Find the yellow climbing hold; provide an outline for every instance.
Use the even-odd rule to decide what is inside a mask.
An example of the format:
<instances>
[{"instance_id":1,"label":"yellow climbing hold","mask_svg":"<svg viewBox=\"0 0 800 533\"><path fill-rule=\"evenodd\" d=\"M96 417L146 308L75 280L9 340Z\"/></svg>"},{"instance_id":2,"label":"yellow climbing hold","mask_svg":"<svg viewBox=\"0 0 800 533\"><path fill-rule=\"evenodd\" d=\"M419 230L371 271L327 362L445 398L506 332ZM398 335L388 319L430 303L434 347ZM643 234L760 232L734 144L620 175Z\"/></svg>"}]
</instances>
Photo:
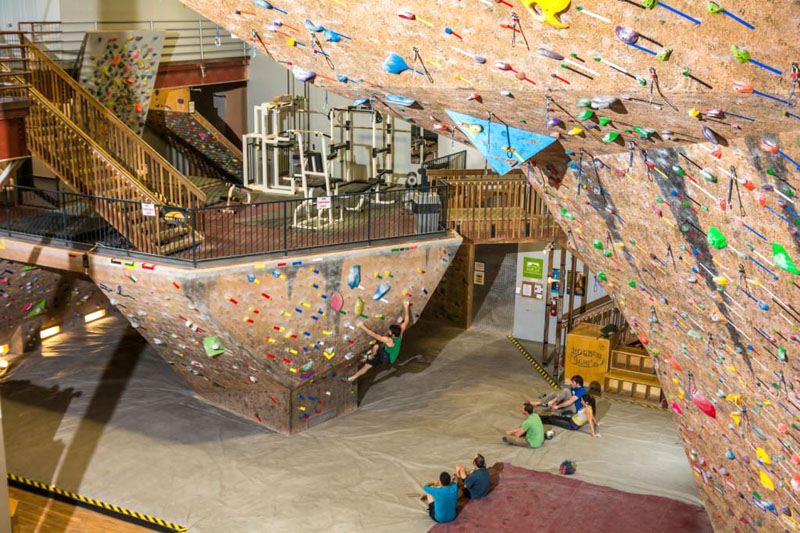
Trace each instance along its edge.
<instances>
[{"instance_id":1,"label":"yellow climbing hold","mask_svg":"<svg viewBox=\"0 0 800 533\"><path fill-rule=\"evenodd\" d=\"M726 286L728 282L727 278L723 276L714 276L713 279L714 283L720 286Z\"/></svg>"},{"instance_id":2,"label":"yellow climbing hold","mask_svg":"<svg viewBox=\"0 0 800 533\"><path fill-rule=\"evenodd\" d=\"M729 416L733 419L737 426L741 425L741 416L739 412L732 412Z\"/></svg>"},{"instance_id":3,"label":"yellow climbing hold","mask_svg":"<svg viewBox=\"0 0 800 533\"><path fill-rule=\"evenodd\" d=\"M760 470L760 481L761 483L765 488L769 490L773 490L775 489L774 484L770 477L764 472Z\"/></svg>"},{"instance_id":4,"label":"yellow climbing hold","mask_svg":"<svg viewBox=\"0 0 800 533\"><path fill-rule=\"evenodd\" d=\"M700 111L699 110L695 108L691 108L688 113L690 117L695 118L700 115Z\"/></svg>"},{"instance_id":5,"label":"yellow climbing hold","mask_svg":"<svg viewBox=\"0 0 800 533\"><path fill-rule=\"evenodd\" d=\"M559 29L567 28L569 26L561 22L557 15L566 10L570 5L570 0L522 0L522 3L532 16L537 20L544 23L549 24ZM538 6L538 12L534 7L534 5Z\"/></svg>"},{"instance_id":6,"label":"yellow climbing hold","mask_svg":"<svg viewBox=\"0 0 800 533\"><path fill-rule=\"evenodd\" d=\"M574 136L582 134L585 131L581 128L575 127L571 129L567 134L570 135Z\"/></svg>"},{"instance_id":7,"label":"yellow climbing hold","mask_svg":"<svg viewBox=\"0 0 800 533\"><path fill-rule=\"evenodd\" d=\"M761 447L757 447L756 452L757 457L759 461L766 465L772 464L771 463L771 459L767 452Z\"/></svg>"}]
</instances>

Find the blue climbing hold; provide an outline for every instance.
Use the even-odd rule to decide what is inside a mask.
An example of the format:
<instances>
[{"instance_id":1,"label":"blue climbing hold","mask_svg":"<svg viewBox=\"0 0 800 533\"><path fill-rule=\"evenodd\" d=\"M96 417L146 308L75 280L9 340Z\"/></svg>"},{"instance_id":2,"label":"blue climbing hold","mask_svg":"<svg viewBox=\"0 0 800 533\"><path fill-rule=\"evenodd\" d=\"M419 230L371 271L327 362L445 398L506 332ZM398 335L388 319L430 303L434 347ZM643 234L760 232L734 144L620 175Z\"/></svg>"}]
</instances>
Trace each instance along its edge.
<instances>
[{"instance_id":1,"label":"blue climbing hold","mask_svg":"<svg viewBox=\"0 0 800 533\"><path fill-rule=\"evenodd\" d=\"M342 38L340 34L336 32L326 28L324 31L324 40L328 42L332 42L334 43L341 42Z\"/></svg>"},{"instance_id":2,"label":"blue climbing hold","mask_svg":"<svg viewBox=\"0 0 800 533\"><path fill-rule=\"evenodd\" d=\"M347 278L347 281L349 288L353 289L357 288L360 284L360 265L355 265L350 268Z\"/></svg>"},{"instance_id":3,"label":"blue climbing hold","mask_svg":"<svg viewBox=\"0 0 800 533\"><path fill-rule=\"evenodd\" d=\"M385 296L391 289L391 286L387 283L384 282L379 284L375 292L372 297L373 300L379 300Z\"/></svg>"},{"instance_id":4,"label":"blue climbing hold","mask_svg":"<svg viewBox=\"0 0 800 533\"><path fill-rule=\"evenodd\" d=\"M392 94L387 94L385 97L386 103L402 107L408 107L414 105L416 102L416 100L398 95Z\"/></svg>"},{"instance_id":5,"label":"blue climbing hold","mask_svg":"<svg viewBox=\"0 0 800 533\"><path fill-rule=\"evenodd\" d=\"M305 22L305 27L311 32L321 32L325 31L325 30L324 26L320 25L315 25L310 19L306 19Z\"/></svg>"},{"instance_id":6,"label":"blue climbing hold","mask_svg":"<svg viewBox=\"0 0 800 533\"><path fill-rule=\"evenodd\" d=\"M407 70L412 70L420 74L424 74L411 68L401 56L395 53L391 53L384 61L382 68L384 72L397 75L401 74Z\"/></svg>"},{"instance_id":7,"label":"blue climbing hold","mask_svg":"<svg viewBox=\"0 0 800 533\"><path fill-rule=\"evenodd\" d=\"M448 110L446 110L448 115L469 139L473 145L489 163L495 172L501 175L521 166L534 156L555 142L554 138L515 128L499 123Z\"/></svg>"}]
</instances>

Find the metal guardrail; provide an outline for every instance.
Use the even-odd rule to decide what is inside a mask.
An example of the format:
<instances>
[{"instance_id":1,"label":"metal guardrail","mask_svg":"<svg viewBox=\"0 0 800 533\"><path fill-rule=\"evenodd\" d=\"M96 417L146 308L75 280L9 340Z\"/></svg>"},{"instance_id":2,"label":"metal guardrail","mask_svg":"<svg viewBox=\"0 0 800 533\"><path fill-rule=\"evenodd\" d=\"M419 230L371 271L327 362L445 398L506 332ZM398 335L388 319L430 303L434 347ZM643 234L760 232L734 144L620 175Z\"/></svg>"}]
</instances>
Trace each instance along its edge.
<instances>
[{"instance_id":1,"label":"metal guardrail","mask_svg":"<svg viewBox=\"0 0 800 533\"><path fill-rule=\"evenodd\" d=\"M9 236L33 237L44 242L56 241L73 246L120 250L134 256L159 257L194 266L213 260L271 254L285 254L318 248L379 242L445 234L447 208L446 187L370 192L309 199L299 198L257 203L187 209L60 191L43 190L19 186L7 186L0 193L0 232ZM99 213L104 211L127 212L132 220L146 213L155 213L165 230L189 227L188 236L202 230L204 239L167 255L143 253L119 230L111 226ZM303 229L318 221L324 224L318 229ZM330 204L330 211L317 209Z\"/></svg>"},{"instance_id":2,"label":"metal guardrail","mask_svg":"<svg viewBox=\"0 0 800 533\"><path fill-rule=\"evenodd\" d=\"M72 67L79 55L85 33L92 31L154 30L166 32L161 62L199 60L201 64L207 60L242 57L247 58L253 50L248 43L237 38L215 24L205 19L191 20L101 21L22 22L18 24L19 30L26 34L29 39L47 51L53 59L63 63L65 67Z\"/></svg>"},{"instance_id":3,"label":"metal guardrail","mask_svg":"<svg viewBox=\"0 0 800 533\"><path fill-rule=\"evenodd\" d=\"M423 163L422 168L428 170L461 170L466 168L466 162L467 152L465 150L451 154L427 161Z\"/></svg>"}]
</instances>

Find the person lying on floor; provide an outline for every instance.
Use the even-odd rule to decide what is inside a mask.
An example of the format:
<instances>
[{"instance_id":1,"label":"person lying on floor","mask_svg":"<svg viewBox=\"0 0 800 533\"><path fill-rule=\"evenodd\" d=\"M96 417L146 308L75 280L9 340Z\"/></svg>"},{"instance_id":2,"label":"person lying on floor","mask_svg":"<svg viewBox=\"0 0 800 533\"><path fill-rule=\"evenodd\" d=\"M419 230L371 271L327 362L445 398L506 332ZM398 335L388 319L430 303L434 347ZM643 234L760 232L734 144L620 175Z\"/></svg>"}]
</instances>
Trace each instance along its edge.
<instances>
[{"instance_id":1,"label":"person lying on floor","mask_svg":"<svg viewBox=\"0 0 800 533\"><path fill-rule=\"evenodd\" d=\"M534 406L530 403L525 403L522 410L523 414L527 417L523 422L520 427L506 432L506 436L503 437L503 441L509 444L519 446L537 448L542 446L544 439L544 429L539 415L534 412Z\"/></svg>"},{"instance_id":2,"label":"person lying on floor","mask_svg":"<svg viewBox=\"0 0 800 533\"><path fill-rule=\"evenodd\" d=\"M484 458L481 454L475 454L473 461L475 469L468 473L463 465L456 465L455 477L462 485L462 493L465 498L475 500L480 499L488 495L490 487L490 476Z\"/></svg>"},{"instance_id":3,"label":"person lying on floor","mask_svg":"<svg viewBox=\"0 0 800 533\"><path fill-rule=\"evenodd\" d=\"M600 437L596 428L602 424L594 418L596 404L594 398L587 394L582 397L583 408L574 415L570 416L554 415L544 415L540 417L543 424L555 426L571 430L579 430L588 423L592 437Z\"/></svg>"},{"instance_id":4,"label":"person lying on floor","mask_svg":"<svg viewBox=\"0 0 800 533\"><path fill-rule=\"evenodd\" d=\"M541 400L531 400L530 403L535 407L546 405L558 414L564 416L570 416L576 413L583 408L581 399L587 392L584 386L583 378L579 375L575 375L570 379L569 388L566 387L545 397Z\"/></svg>"},{"instance_id":5,"label":"person lying on floor","mask_svg":"<svg viewBox=\"0 0 800 533\"><path fill-rule=\"evenodd\" d=\"M410 324L410 301L404 301L404 313L401 324L391 324L389 327L389 332L387 336L380 335L370 329L362 321L359 325L367 334L377 340L378 342L372 346L370 353L363 367L347 379L352 383L369 370L375 367L388 363L393 364L398 357L404 333Z\"/></svg>"},{"instance_id":6,"label":"person lying on floor","mask_svg":"<svg viewBox=\"0 0 800 533\"><path fill-rule=\"evenodd\" d=\"M427 497L429 514L434 521L441 523L451 522L456 518L458 494L458 484L452 482L450 474L446 472L441 472L438 482L432 482L425 485L423 489Z\"/></svg>"}]
</instances>

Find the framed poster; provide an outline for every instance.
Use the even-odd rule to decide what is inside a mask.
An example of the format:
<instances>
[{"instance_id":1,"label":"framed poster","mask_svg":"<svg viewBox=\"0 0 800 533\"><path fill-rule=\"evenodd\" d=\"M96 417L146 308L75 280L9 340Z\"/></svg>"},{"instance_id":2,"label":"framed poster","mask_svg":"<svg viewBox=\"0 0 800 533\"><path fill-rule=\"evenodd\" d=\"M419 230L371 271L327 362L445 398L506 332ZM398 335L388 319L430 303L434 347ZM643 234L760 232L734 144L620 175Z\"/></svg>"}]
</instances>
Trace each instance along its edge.
<instances>
[{"instance_id":1,"label":"framed poster","mask_svg":"<svg viewBox=\"0 0 800 533\"><path fill-rule=\"evenodd\" d=\"M544 284L538 283L534 283L534 298L539 300L543 300L544 298Z\"/></svg>"},{"instance_id":2,"label":"framed poster","mask_svg":"<svg viewBox=\"0 0 800 533\"><path fill-rule=\"evenodd\" d=\"M473 283L476 285L484 285L485 276L485 272L481 271L475 271L473 277Z\"/></svg>"},{"instance_id":3,"label":"framed poster","mask_svg":"<svg viewBox=\"0 0 800 533\"><path fill-rule=\"evenodd\" d=\"M474 271L484 272L485 270L485 262L478 261L474 261Z\"/></svg>"},{"instance_id":4,"label":"framed poster","mask_svg":"<svg viewBox=\"0 0 800 533\"><path fill-rule=\"evenodd\" d=\"M560 269L553 267L551 277L551 294L558 294L559 292L560 284L559 286L560 280Z\"/></svg>"},{"instance_id":5,"label":"framed poster","mask_svg":"<svg viewBox=\"0 0 800 533\"><path fill-rule=\"evenodd\" d=\"M543 270L544 260L540 258L523 257L523 270L522 274L524 278L543 279Z\"/></svg>"}]
</instances>

